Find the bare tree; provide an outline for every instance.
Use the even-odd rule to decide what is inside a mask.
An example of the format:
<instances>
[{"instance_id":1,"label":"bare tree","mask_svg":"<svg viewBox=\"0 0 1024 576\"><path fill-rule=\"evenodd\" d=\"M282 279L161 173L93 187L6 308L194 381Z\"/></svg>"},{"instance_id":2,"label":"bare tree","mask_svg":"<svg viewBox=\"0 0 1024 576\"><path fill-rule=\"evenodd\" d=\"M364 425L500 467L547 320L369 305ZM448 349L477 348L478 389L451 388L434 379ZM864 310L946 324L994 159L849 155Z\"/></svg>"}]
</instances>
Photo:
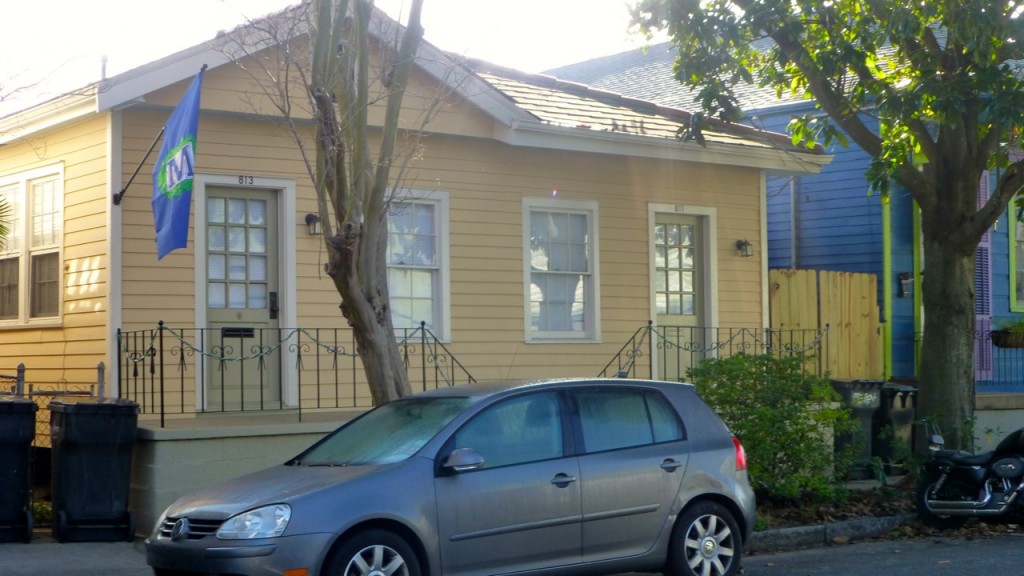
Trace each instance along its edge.
<instances>
[{"instance_id":1,"label":"bare tree","mask_svg":"<svg viewBox=\"0 0 1024 576\"><path fill-rule=\"evenodd\" d=\"M340 310L353 332L375 405L410 394L411 388L395 335L389 304L387 257L387 219L392 191L403 178L412 159L419 154L419 139L444 100L443 88L434 94L416 119L402 128L399 117L423 34L420 18L423 0L413 0L404 27L375 11L372 0L309 0L292 9L250 24L228 35L233 55L258 83L262 93L255 96L268 98L292 133L315 188L327 259L325 269L341 298ZM374 111L383 110L383 121L373 122ZM309 117L314 121L310 143Z\"/></svg>"}]
</instances>

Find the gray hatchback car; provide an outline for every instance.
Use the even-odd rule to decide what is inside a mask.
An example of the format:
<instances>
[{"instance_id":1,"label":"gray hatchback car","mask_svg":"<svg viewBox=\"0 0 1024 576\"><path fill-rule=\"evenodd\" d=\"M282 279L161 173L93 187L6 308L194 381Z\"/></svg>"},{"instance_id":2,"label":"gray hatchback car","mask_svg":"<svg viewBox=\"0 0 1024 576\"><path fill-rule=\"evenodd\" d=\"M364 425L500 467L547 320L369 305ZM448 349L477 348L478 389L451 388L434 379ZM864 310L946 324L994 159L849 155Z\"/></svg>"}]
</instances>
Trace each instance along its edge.
<instances>
[{"instance_id":1,"label":"gray hatchback car","mask_svg":"<svg viewBox=\"0 0 1024 576\"><path fill-rule=\"evenodd\" d=\"M755 501L748 480L743 446L688 384L638 380L566 379L523 382L500 382L439 389L385 404L351 421L284 464L182 497L168 508L146 542L146 558L157 576L209 575L280 576L454 576L516 574L588 575L632 571L661 571L673 575L729 576L738 572L743 547L754 525Z\"/></svg>"}]
</instances>

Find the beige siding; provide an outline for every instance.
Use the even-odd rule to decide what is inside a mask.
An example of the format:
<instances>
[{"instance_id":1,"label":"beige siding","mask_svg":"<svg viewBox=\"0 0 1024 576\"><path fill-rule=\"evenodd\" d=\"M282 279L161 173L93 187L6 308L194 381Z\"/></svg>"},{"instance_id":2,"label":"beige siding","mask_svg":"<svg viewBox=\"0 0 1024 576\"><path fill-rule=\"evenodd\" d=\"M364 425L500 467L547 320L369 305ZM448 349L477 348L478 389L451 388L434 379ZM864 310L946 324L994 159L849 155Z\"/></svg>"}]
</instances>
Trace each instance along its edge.
<instances>
[{"instance_id":1,"label":"beige siding","mask_svg":"<svg viewBox=\"0 0 1024 576\"><path fill-rule=\"evenodd\" d=\"M25 364L28 382L42 389L93 384L97 382L97 365L107 357L108 268L106 222L111 200L107 177L106 115L94 115L88 119L45 132L32 135L0 147L0 175L9 175L60 163L64 166L62 308L61 325L53 327L0 327L0 373L13 374L18 364Z\"/></svg>"},{"instance_id":2,"label":"beige siding","mask_svg":"<svg viewBox=\"0 0 1024 576\"><path fill-rule=\"evenodd\" d=\"M596 375L636 330L646 325L650 314L648 233L649 204L693 206L716 213L718 285L710 287L717 295L720 327L762 327L760 174L758 170L608 155L516 148L480 136L493 133L493 121L467 103L451 102L420 148L421 156L414 162L404 186L424 190L442 190L449 194L451 338L448 347L476 378ZM550 198L556 189L558 199L596 201L599 215L601 338L597 343L542 344L525 342L522 209L525 198ZM152 157L123 202L123 328L153 328L160 319L177 328L191 328L194 322L194 236L190 234L190 246L156 261L148 181L152 166ZM304 163L290 135L277 124L252 117L206 111L201 118L196 170L206 174L242 174L295 180L297 193L294 223L316 208ZM296 231L297 318L302 328L345 328L338 308L339 298L322 267L326 258L320 239L308 236L300 223ZM122 178L127 179L167 117L167 110L124 110L124 146ZM208 74L203 106L244 113L249 102L231 87L246 81L238 70L216 70ZM300 397L307 400L369 403L366 389L316 389L317 371L312 362L304 364ZM184 82L147 98L147 102L173 106L188 83ZM740 258L735 249L735 241L744 238L754 243L756 258ZM351 359L343 356L341 371L353 372ZM182 404L190 410L193 396L186 393ZM425 95L411 106L422 108L429 99ZM186 391L196 385L186 376Z\"/></svg>"}]
</instances>

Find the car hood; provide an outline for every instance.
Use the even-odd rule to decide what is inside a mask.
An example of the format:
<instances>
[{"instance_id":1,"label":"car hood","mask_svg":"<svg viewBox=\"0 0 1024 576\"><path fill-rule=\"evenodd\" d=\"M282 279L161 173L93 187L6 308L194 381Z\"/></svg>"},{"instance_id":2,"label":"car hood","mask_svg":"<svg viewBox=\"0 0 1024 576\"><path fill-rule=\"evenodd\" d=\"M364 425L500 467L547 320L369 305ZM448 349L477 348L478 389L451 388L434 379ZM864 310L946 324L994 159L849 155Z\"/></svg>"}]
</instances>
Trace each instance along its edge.
<instances>
[{"instance_id":1,"label":"car hood","mask_svg":"<svg viewBox=\"0 0 1024 576\"><path fill-rule=\"evenodd\" d=\"M167 516L178 517L184 516L222 520L251 509L275 503L287 503L314 492L371 475L390 465L336 466L296 466L280 465L190 493L174 502L167 510Z\"/></svg>"}]
</instances>

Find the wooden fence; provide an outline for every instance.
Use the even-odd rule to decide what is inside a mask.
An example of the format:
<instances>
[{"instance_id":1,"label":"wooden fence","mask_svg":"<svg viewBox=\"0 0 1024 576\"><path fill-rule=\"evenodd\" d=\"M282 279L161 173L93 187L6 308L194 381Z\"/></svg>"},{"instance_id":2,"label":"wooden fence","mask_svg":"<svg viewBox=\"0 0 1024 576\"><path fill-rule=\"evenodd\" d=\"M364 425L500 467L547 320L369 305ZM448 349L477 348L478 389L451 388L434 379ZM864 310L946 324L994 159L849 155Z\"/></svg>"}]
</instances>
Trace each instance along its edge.
<instances>
[{"instance_id":1,"label":"wooden fence","mask_svg":"<svg viewBox=\"0 0 1024 576\"><path fill-rule=\"evenodd\" d=\"M825 354L825 366L833 379L852 380L880 380L884 378L884 361L883 334L879 308L877 304L877 278L872 274L808 270L773 269L769 271L769 292L771 324L772 329L820 329L828 326L828 344Z\"/></svg>"}]
</instances>

